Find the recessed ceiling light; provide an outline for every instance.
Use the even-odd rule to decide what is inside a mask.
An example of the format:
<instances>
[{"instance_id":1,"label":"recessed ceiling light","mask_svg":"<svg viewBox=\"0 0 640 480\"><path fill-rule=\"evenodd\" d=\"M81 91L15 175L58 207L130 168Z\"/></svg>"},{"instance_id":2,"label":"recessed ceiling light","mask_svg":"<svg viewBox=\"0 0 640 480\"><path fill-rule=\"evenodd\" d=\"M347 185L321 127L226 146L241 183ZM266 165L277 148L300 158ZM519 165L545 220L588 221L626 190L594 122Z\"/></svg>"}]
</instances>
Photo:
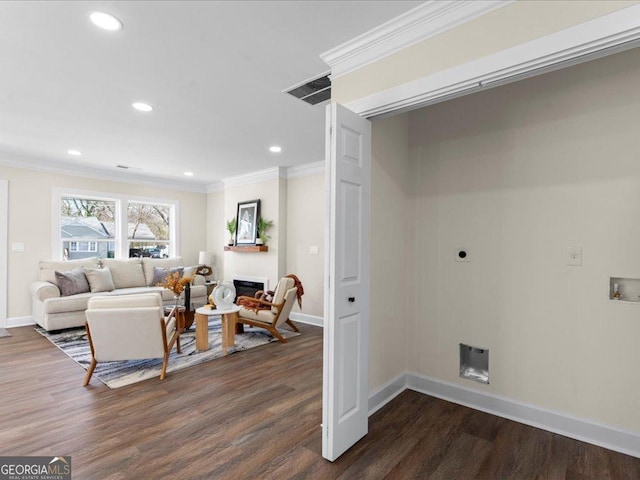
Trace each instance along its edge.
<instances>
[{"instance_id":1,"label":"recessed ceiling light","mask_svg":"<svg viewBox=\"0 0 640 480\"><path fill-rule=\"evenodd\" d=\"M121 21L115 17L109 14L102 12L92 12L90 15L90 20L97 26L105 30L112 31L117 31L122 29L123 25Z\"/></svg>"},{"instance_id":2,"label":"recessed ceiling light","mask_svg":"<svg viewBox=\"0 0 640 480\"><path fill-rule=\"evenodd\" d=\"M194 175L194 173L190 171L185 171L184 174L185 176L189 176L190 177Z\"/></svg>"},{"instance_id":3,"label":"recessed ceiling light","mask_svg":"<svg viewBox=\"0 0 640 480\"><path fill-rule=\"evenodd\" d=\"M137 110L139 111L146 112L151 112L154 108L150 105L142 102L134 102L136 103L132 103L132 107Z\"/></svg>"},{"instance_id":4,"label":"recessed ceiling light","mask_svg":"<svg viewBox=\"0 0 640 480\"><path fill-rule=\"evenodd\" d=\"M82 154L82 152L78 150L70 149L72 150L68 150L67 154L74 156L81 156Z\"/></svg>"},{"instance_id":5,"label":"recessed ceiling light","mask_svg":"<svg viewBox=\"0 0 640 480\"><path fill-rule=\"evenodd\" d=\"M279 146L274 146L276 145L269 147L269 151L273 153L280 153L282 150L283 149Z\"/></svg>"}]
</instances>

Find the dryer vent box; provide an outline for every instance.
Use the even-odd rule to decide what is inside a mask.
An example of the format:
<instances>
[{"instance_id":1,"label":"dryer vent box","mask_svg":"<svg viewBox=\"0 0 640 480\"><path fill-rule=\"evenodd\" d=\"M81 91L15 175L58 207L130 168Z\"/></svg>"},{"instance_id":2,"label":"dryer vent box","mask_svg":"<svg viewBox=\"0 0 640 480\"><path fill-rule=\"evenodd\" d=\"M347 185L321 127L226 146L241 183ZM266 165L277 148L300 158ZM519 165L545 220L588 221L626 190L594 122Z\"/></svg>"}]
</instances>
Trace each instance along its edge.
<instances>
[{"instance_id":1,"label":"dryer vent box","mask_svg":"<svg viewBox=\"0 0 640 480\"><path fill-rule=\"evenodd\" d=\"M460 354L460 377L489 385L489 349L481 348L463 344L459 344Z\"/></svg>"}]
</instances>

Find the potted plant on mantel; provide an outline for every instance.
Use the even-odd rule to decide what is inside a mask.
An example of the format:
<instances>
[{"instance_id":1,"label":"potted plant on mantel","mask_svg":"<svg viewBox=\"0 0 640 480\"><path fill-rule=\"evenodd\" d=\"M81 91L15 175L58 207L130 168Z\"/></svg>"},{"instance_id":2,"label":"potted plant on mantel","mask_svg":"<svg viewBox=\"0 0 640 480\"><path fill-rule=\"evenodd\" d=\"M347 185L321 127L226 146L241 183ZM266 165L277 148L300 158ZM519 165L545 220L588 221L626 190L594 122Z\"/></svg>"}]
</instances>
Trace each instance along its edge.
<instances>
[{"instance_id":1,"label":"potted plant on mantel","mask_svg":"<svg viewBox=\"0 0 640 480\"><path fill-rule=\"evenodd\" d=\"M230 220L226 221L226 228L230 235L228 242L229 247L234 245L234 239L237 228L237 221L236 217L234 217Z\"/></svg>"},{"instance_id":2,"label":"potted plant on mantel","mask_svg":"<svg viewBox=\"0 0 640 480\"><path fill-rule=\"evenodd\" d=\"M259 217L257 224L257 234L256 245L266 245L266 244L270 237L266 233L268 229L274 226L274 222L270 220L266 220L262 217Z\"/></svg>"}]
</instances>

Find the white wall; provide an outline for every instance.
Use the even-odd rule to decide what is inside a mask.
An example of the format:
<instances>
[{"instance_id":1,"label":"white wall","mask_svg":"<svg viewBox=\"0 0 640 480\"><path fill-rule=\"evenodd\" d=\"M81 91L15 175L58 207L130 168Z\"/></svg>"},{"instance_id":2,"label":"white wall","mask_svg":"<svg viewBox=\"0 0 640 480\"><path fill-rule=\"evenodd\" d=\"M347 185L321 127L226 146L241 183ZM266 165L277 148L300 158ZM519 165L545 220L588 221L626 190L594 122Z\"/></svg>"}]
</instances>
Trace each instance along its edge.
<instances>
[{"instance_id":1,"label":"white wall","mask_svg":"<svg viewBox=\"0 0 640 480\"><path fill-rule=\"evenodd\" d=\"M410 303L414 298L415 293L410 284L414 262L408 252L413 251L414 216L412 194L412 183L409 152L409 126L408 115L400 115L372 122L372 151L370 251L370 291L369 386L372 391L407 370L407 351L406 344L407 326L412 309Z\"/></svg>"},{"instance_id":2,"label":"white wall","mask_svg":"<svg viewBox=\"0 0 640 480\"><path fill-rule=\"evenodd\" d=\"M640 48L597 61L434 106L411 113L410 154L414 159L416 246L405 254L416 263L415 311L409 318L406 342L409 353L409 370L450 382L640 433L639 415L640 387L635 380L640 357L640 304L630 305L607 300L609 275L640 274L640 136L636 135L640 119ZM490 349L491 384L486 386L459 379L458 343L462 342ZM566 266L569 245L584 246L584 267ZM454 252L459 246L470 250L470 263L454 262Z\"/></svg>"},{"instance_id":3,"label":"white wall","mask_svg":"<svg viewBox=\"0 0 640 480\"><path fill-rule=\"evenodd\" d=\"M281 189L287 187L280 178L274 178L267 180L249 184L226 188L224 194L224 219L228 220L237 215L237 203L257 199L261 199L261 216L274 222L274 227L269 230L270 239L268 243L269 251L256 253L246 252L224 252L224 280L231 281L233 275L243 275L255 277L265 277L269 279L269 288L273 289L280 277L285 274L280 265L279 256L286 257L285 245L287 240L281 236L282 223L286 227L286 218L280 218L281 206ZM225 234L225 240L229 234ZM224 228L224 223L220 226Z\"/></svg>"},{"instance_id":4,"label":"white wall","mask_svg":"<svg viewBox=\"0 0 640 480\"><path fill-rule=\"evenodd\" d=\"M293 311L319 317L323 316L323 299L324 257L325 253L324 244L325 212L325 175L314 175L287 179L287 241L286 272L296 274L300 279L305 289L301 310L296 303ZM312 246L318 247L318 254L314 255L309 252Z\"/></svg>"},{"instance_id":5,"label":"white wall","mask_svg":"<svg viewBox=\"0 0 640 480\"><path fill-rule=\"evenodd\" d=\"M225 202L224 191L217 191L207 193L206 229L207 227L207 243L206 249L211 253L214 260L214 272L212 276L215 280L224 278L224 259L225 257L223 248L227 243L229 235L225 227Z\"/></svg>"},{"instance_id":6,"label":"white wall","mask_svg":"<svg viewBox=\"0 0 640 480\"><path fill-rule=\"evenodd\" d=\"M142 197L163 198L180 201L180 229L179 233L180 253L185 259L185 263L196 265L199 251L205 249L207 243L206 228L206 195L163 188L101 180L4 166L0 166L0 177L9 180L9 243L20 242L25 244L25 252L9 252L8 267L9 276L8 289L8 318L30 317L31 313L31 300L29 292L29 285L38 278L38 261L51 259L52 214L51 210L52 188L57 187L79 189L109 193L126 194Z\"/></svg>"}]
</instances>

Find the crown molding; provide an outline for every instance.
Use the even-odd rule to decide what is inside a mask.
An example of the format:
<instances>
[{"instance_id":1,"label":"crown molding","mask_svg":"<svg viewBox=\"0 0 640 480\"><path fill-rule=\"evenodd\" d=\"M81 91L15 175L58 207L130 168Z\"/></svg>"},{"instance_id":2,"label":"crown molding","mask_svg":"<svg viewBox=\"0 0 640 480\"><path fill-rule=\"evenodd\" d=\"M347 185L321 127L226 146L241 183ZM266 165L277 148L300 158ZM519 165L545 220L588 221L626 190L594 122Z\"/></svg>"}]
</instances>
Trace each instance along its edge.
<instances>
[{"instance_id":1,"label":"crown molding","mask_svg":"<svg viewBox=\"0 0 640 480\"><path fill-rule=\"evenodd\" d=\"M273 167L267 169L261 170L247 174L224 178L222 180L225 189L269 180L277 178L286 178L286 167Z\"/></svg>"},{"instance_id":2,"label":"crown molding","mask_svg":"<svg viewBox=\"0 0 640 480\"><path fill-rule=\"evenodd\" d=\"M430 0L421 5L334 48L320 55L321 59L331 67L332 79L336 78L349 73L452 28L510 4L515 0Z\"/></svg>"},{"instance_id":3,"label":"crown molding","mask_svg":"<svg viewBox=\"0 0 640 480\"><path fill-rule=\"evenodd\" d=\"M84 166L72 166L62 162L38 160L13 154L9 154L14 158L6 158L7 153L0 153L0 165L10 167L40 171L69 176L89 178L139 185L143 185L199 193L206 193L206 185L171 180L126 173L114 172L96 168Z\"/></svg>"},{"instance_id":4,"label":"crown molding","mask_svg":"<svg viewBox=\"0 0 640 480\"><path fill-rule=\"evenodd\" d=\"M287 168L286 177L288 179L315 175L324 174L325 170L325 161L319 161L298 166L294 166Z\"/></svg>"},{"instance_id":5,"label":"crown molding","mask_svg":"<svg viewBox=\"0 0 640 480\"><path fill-rule=\"evenodd\" d=\"M225 188L224 182L220 181L215 182L207 185L206 189L207 193L212 193L223 192Z\"/></svg>"},{"instance_id":6,"label":"crown molding","mask_svg":"<svg viewBox=\"0 0 640 480\"><path fill-rule=\"evenodd\" d=\"M640 46L640 3L615 12L513 47L369 96L347 103L346 107L365 117L370 117L422 107L509 83L581 63Z\"/></svg>"}]
</instances>

